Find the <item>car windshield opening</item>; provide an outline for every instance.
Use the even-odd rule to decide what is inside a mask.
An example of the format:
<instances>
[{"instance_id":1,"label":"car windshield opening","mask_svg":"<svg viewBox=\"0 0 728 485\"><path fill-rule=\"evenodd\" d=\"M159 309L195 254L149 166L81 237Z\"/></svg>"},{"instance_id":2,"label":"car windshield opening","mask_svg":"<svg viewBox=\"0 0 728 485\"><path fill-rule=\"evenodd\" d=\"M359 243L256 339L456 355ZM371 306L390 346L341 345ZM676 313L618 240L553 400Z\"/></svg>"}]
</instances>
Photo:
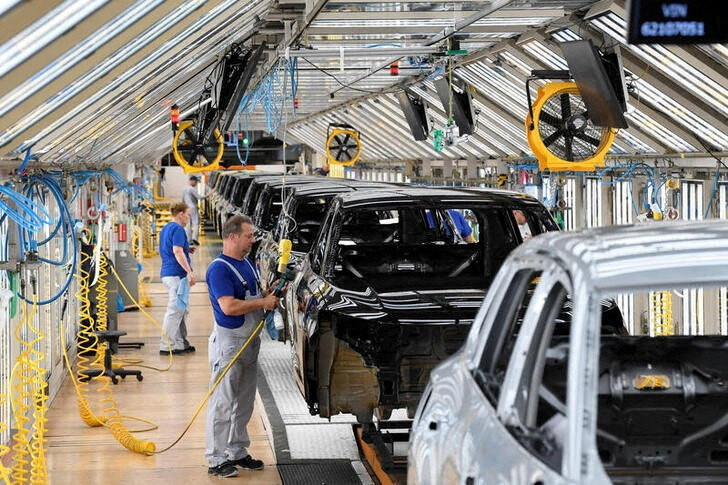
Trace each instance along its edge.
<instances>
[{"instance_id":1,"label":"car windshield opening","mask_svg":"<svg viewBox=\"0 0 728 485\"><path fill-rule=\"evenodd\" d=\"M472 288L483 289L487 288L504 259L521 242L510 209L474 205L462 207L359 208L344 211L333 269L335 281L343 287L367 285L378 291L402 289Z\"/></svg>"}]
</instances>

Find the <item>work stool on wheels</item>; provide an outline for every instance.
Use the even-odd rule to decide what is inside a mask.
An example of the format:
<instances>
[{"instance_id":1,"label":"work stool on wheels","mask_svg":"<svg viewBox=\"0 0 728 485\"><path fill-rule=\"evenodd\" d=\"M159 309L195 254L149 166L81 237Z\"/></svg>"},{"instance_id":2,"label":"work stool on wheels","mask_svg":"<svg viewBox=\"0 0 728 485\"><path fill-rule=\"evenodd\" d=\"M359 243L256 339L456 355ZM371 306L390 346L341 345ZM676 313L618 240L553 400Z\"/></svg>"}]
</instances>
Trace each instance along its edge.
<instances>
[{"instance_id":1,"label":"work stool on wheels","mask_svg":"<svg viewBox=\"0 0 728 485\"><path fill-rule=\"evenodd\" d=\"M128 333L120 330L107 330L105 331L96 331L92 333L99 339L99 343L108 342L104 349L104 369L92 369L83 371L84 377L80 378L84 382L101 375L109 376L114 385L118 383L117 376L123 379L128 375L135 375L138 381L143 381L142 371L138 370L128 370L121 367L113 368L111 346L118 343L120 337Z\"/></svg>"}]
</instances>

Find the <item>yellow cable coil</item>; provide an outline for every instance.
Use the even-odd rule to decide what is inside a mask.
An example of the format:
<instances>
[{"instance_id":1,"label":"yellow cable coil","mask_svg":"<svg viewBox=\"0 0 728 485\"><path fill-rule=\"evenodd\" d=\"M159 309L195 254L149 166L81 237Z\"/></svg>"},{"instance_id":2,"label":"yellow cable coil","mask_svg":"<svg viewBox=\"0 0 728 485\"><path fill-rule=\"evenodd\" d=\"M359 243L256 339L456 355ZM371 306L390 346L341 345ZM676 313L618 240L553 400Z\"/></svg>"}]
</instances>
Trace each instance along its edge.
<instances>
[{"instance_id":1,"label":"yellow cable coil","mask_svg":"<svg viewBox=\"0 0 728 485\"><path fill-rule=\"evenodd\" d=\"M142 253L144 258L149 258L154 257L158 254L154 248L154 244L152 236L151 227L153 223L153 217L151 213L144 211L141 216L141 221L140 225L142 230Z\"/></svg>"},{"instance_id":2,"label":"yellow cable coil","mask_svg":"<svg viewBox=\"0 0 728 485\"><path fill-rule=\"evenodd\" d=\"M78 346L77 361L77 374L79 382L77 388L77 400L80 417L87 426L94 427L102 426L106 418L97 416L91 409L88 399L88 382L84 379L86 371L90 370L91 366L89 355L93 355L98 345L98 338L93 332L93 318L90 311L91 303L89 299L89 283L90 273L83 268L91 257L89 253L83 253L78 268L77 276L78 281L78 288L75 295L79 301L79 329L77 335ZM69 371L72 375L73 371L69 364ZM65 344L63 347L65 352Z\"/></svg>"},{"instance_id":3,"label":"yellow cable coil","mask_svg":"<svg viewBox=\"0 0 728 485\"><path fill-rule=\"evenodd\" d=\"M103 374L95 378L101 382L101 386L97 392L102 396L101 400L103 413L106 420L105 425L110 428L115 439L126 448L132 451L148 455L152 454L157 446L152 442L140 440L131 435L123 423L110 385L111 379ZM97 328L101 331L107 330L108 316L108 287L107 280L109 264L106 256L102 253L100 260L100 269L97 287ZM97 358L94 363L103 373L103 354L108 346L108 342L104 342L102 347L97 354Z\"/></svg>"},{"instance_id":4,"label":"yellow cable coil","mask_svg":"<svg viewBox=\"0 0 728 485\"><path fill-rule=\"evenodd\" d=\"M32 373L33 418L31 445L31 485L42 485L48 483L45 449L46 442L45 438L47 405L48 395L47 391L46 370L42 367L45 354L38 350L33 349L30 355L34 355L35 359L30 359L30 365ZM40 330L32 326L33 318L29 322L33 331L38 336L32 345L42 348L42 341L45 337ZM34 291L33 306L33 315L36 315L37 303L37 296Z\"/></svg>"},{"instance_id":5,"label":"yellow cable coil","mask_svg":"<svg viewBox=\"0 0 728 485\"><path fill-rule=\"evenodd\" d=\"M651 293L651 305L650 322L652 326L652 334L655 336L668 336L675 335L675 330L672 315L672 295L670 291L659 291Z\"/></svg>"},{"instance_id":6,"label":"yellow cable coil","mask_svg":"<svg viewBox=\"0 0 728 485\"><path fill-rule=\"evenodd\" d=\"M9 453L10 449L3 441L1 438L8 429L8 424L0 420L0 483L9 484L12 471L12 469L5 466L2 459ZM0 409L4 408L8 403L7 395L4 393L0 393ZM6 302L8 306L0 306L0 311L7 312L9 317L9 297ZM0 298L2 298L1 294Z\"/></svg>"},{"instance_id":7,"label":"yellow cable coil","mask_svg":"<svg viewBox=\"0 0 728 485\"><path fill-rule=\"evenodd\" d=\"M151 307L152 303L147 288L146 282L141 272L139 272L138 279L138 290L139 302L135 302L139 308L141 304L146 307ZM133 253L137 261L140 265L142 264L141 237L142 230L139 226L135 225L133 229L134 236L133 236L131 244Z\"/></svg>"},{"instance_id":8,"label":"yellow cable coil","mask_svg":"<svg viewBox=\"0 0 728 485\"><path fill-rule=\"evenodd\" d=\"M37 311L35 285L34 281L33 302L29 315L27 301L23 300L21 320L15 329L14 336L23 347L12 370L10 377L11 386L14 392L11 398L11 405L17 428L14 437L14 462L11 468L14 483L46 484L48 483L45 458L45 415L47 410L45 392L45 370L41 367L45 354L33 347L42 348L42 342L45 336L33 323ZM33 410L31 430L27 428L30 419L31 398ZM33 340L26 340L25 334Z\"/></svg>"},{"instance_id":9,"label":"yellow cable coil","mask_svg":"<svg viewBox=\"0 0 728 485\"><path fill-rule=\"evenodd\" d=\"M154 449L154 443L148 442L142 442L130 436L121 436L121 431L114 432L114 435L121 444L130 450L148 455L164 453L174 447L185 436L213 393L232 366L242 354L251 342L260 332L266 320L262 319L258 324L256 328L230 362L223 370L216 381L210 388L183 431L171 444L163 449L156 451ZM120 421L127 416L117 416L104 426L112 427L112 432L116 429L123 426ZM122 288L133 301L133 298L121 280L113 266L110 266L111 271L114 275ZM71 371L71 364L67 354L65 342L62 345L64 357L67 366ZM161 330L161 326L145 311L140 306L140 310ZM79 391L79 384L76 380L72 378L72 382L76 389L78 395ZM107 387L110 379L105 378ZM132 418L142 421L149 423L150 422L137 418ZM171 351L169 355L171 367ZM62 338L65 333L62 328ZM150 446L141 446L145 443ZM168 343L168 349L172 346ZM136 443L129 441L134 439Z\"/></svg>"},{"instance_id":10,"label":"yellow cable coil","mask_svg":"<svg viewBox=\"0 0 728 485\"><path fill-rule=\"evenodd\" d=\"M12 471L12 469L5 466L3 462L3 457L7 455L10 450L11 449L0 441L0 483L9 484ZM0 393L0 408L3 408L7 403L7 397L4 393ZM0 420L0 437L8 429L8 425Z\"/></svg>"},{"instance_id":11,"label":"yellow cable coil","mask_svg":"<svg viewBox=\"0 0 728 485\"><path fill-rule=\"evenodd\" d=\"M11 407L14 418L16 429L13 439L14 444L12 448L15 453L12 468L12 477L15 483L28 483L28 459L30 444L28 436L29 430L26 425L30 419L28 415L30 394L27 389L29 382L29 366L26 358L24 358L31 344L22 337L22 332L27 320L27 304L24 300L21 306L22 314L20 321L16 327L14 333L15 338L25 348L17 358L10 375L11 388L13 392L11 396Z\"/></svg>"}]
</instances>

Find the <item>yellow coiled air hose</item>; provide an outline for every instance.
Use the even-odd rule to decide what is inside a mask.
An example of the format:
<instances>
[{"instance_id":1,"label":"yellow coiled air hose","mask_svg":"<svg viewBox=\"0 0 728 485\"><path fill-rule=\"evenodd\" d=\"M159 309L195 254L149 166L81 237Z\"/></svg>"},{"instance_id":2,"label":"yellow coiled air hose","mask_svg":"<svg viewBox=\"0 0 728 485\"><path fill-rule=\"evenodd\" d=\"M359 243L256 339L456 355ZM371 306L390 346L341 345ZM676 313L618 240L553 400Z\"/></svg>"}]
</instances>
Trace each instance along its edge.
<instances>
[{"instance_id":1,"label":"yellow coiled air hose","mask_svg":"<svg viewBox=\"0 0 728 485\"><path fill-rule=\"evenodd\" d=\"M95 354L98 344L98 338L93 332L94 321L90 311L91 303L89 299L90 290L89 285L90 273L84 269L84 265L92 258L88 252L82 252L77 274L78 288L75 295L79 302L79 329L77 335L77 344L79 350L77 354L77 373L78 383L76 387L78 408L81 419L90 427L102 426L106 418L97 416L92 410L88 400L88 383L85 377L91 366L89 356ZM73 376L73 371L69 365L69 371ZM63 350L67 349L64 343ZM66 334L62 332L62 338Z\"/></svg>"},{"instance_id":2,"label":"yellow coiled air hose","mask_svg":"<svg viewBox=\"0 0 728 485\"><path fill-rule=\"evenodd\" d=\"M147 455L164 453L174 447L185 436L213 393L232 366L242 354L251 342L260 332L266 320L262 319L249 337L230 362L223 370L215 382L210 388L183 431L171 444L160 450L155 450L156 446L153 442L145 442L132 437L123 425L122 419L128 417L119 415L118 410L111 394L108 377L102 377L104 384L100 392L107 388L109 397L104 399L105 405L104 410L108 421L103 425L112 429L112 434L123 446L132 451ZM114 275L122 288L135 304L138 304L124 285L114 267L106 265ZM66 345L63 341L64 357L67 366L72 375L71 364L66 351ZM146 312L139 306L140 310L161 330L161 326ZM80 397L80 383L71 378L77 392ZM100 272L100 278L109 273L105 269ZM132 418L142 421L152 424L148 421ZM66 333L62 331L62 336Z\"/></svg>"},{"instance_id":3,"label":"yellow coiled air hose","mask_svg":"<svg viewBox=\"0 0 728 485\"><path fill-rule=\"evenodd\" d=\"M5 445L0 437L0 483L9 484L12 471L12 469L5 466L2 459L9 453L10 449L9 447ZM12 298L12 293L8 291L4 293L0 290L0 316L10 315L10 298ZM7 405L7 394L0 392L0 409ZM0 420L0 436L1 438L8 429L8 424ZM4 324L1 324L4 328Z\"/></svg>"},{"instance_id":4,"label":"yellow coiled air hose","mask_svg":"<svg viewBox=\"0 0 728 485\"><path fill-rule=\"evenodd\" d=\"M126 448L132 451L148 455L152 454L156 447L154 443L140 440L132 436L121 420L125 417L120 415L110 384L111 379L103 374L94 379L101 380L101 386L98 391L102 396L103 416L98 416L93 413L87 397L87 384L82 370L89 370L88 360L84 355L94 350L88 346L91 341L93 322L89 309L90 303L88 299L89 287L89 272L79 269L79 291L77 292L80 302L81 327L78 334L79 346L79 361L78 378L74 375L71 363L66 350L65 329L61 328L62 345L64 360L69 370L76 393L79 405L79 413L86 424L90 426L98 426L102 425L110 429L115 439ZM99 303L107 301L107 285L106 281L108 262L103 254L99 263L101 265L97 289ZM103 360L99 359L105 349L101 349L92 365L103 370ZM98 307L97 316L104 318L108 315L107 308ZM79 268L83 268L83 263L91 256L85 255ZM83 360L85 369L80 368ZM104 329L107 321L102 321ZM138 418L131 418L146 422Z\"/></svg>"},{"instance_id":5,"label":"yellow coiled air hose","mask_svg":"<svg viewBox=\"0 0 728 485\"><path fill-rule=\"evenodd\" d=\"M659 291L655 292L651 292L650 321L652 328L652 334L655 336L668 336L675 335L675 330L672 315L672 295L670 291Z\"/></svg>"},{"instance_id":6,"label":"yellow coiled air hose","mask_svg":"<svg viewBox=\"0 0 728 485\"><path fill-rule=\"evenodd\" d=\"M140 271L138 278L138 288L139 302L134 302L140 309L142 304L145 307L151 307L152 303L147 288L145 280ZM133 237L131 242L132 252L141 269L142 261L142 250L140 242L141 240L141 230L139 226L135 225L133 229Z\"/></svg>"},{"instance_id":7,"label":"yellow coiled air hose","mask_svg":"<svg viewBox=\"0 0 728 485\"><path fill-rule=\"evenodd\" d=\"M172 349L171 342L161 326L142 306L132 295L121 279L113 266L109 266L109 268L115 277L119 285L130 299L137 307L155 326L161 333L162 337L165 339L168 349ZM138 362L136 362L129 360L119 359L121 362L128 362L131 366L146 368L163 372L168 371L172 365L172 353L171 350L168 354L168 365L164 368L158 368L153 366L143 365Z\"/></svg>"},{"instance_id":8,"label":"yellow coiled air hose","mask_svg":"<svg viewBox=\"0 0 728 485\"><path fill-rule=\"evenodd\" d=\"M19 355L10 377L11 383L17 380L12 387L14 391L11 401L11 405L17 428L14 438L15 444L12 449L16 452L11 475L15 483L28 483L28 465L30 465L30 484L44 484L48 482L45 458L45 427L47 406L45 372L41 365L46 355L40 350L45 336L33 323L37 310L37 296L35 275L30 279L33 287L33 301L29 315L27 301L23 298L21 322L16 326L14 336L24 348ZM28 413L31 407L31 398L33 403L33 415L32 433L29 439L30 430L26 427L30 419ZM21 294L25 293L25 284L21 281Z\"/></svg>"},{"instance_id":9,"label":"yellow coiled air hose","mask_svg":"<svg viewBox=\"0 0 728 485\"><path fill-rule=\"evenodd\" d=\"M153 453L157 446L152 442L140 440L131 435L124 425L110 386L111 379L103 374L95 378L101 381L101 386L98 390L99 394L103 396L101 400L103 411L106 421L105 425L110 428L115 439L126 448L132 451L148 455ZM109 263L103 252L100 259L100 269L97 287L97 317L96 326L102 332L107 329L108 315L108 285L107 280ZM104 368L103 359L103 354L108 346L108 342L104 342L93 365L100 368L102 372Z\"/></svg>"}]
</instances>

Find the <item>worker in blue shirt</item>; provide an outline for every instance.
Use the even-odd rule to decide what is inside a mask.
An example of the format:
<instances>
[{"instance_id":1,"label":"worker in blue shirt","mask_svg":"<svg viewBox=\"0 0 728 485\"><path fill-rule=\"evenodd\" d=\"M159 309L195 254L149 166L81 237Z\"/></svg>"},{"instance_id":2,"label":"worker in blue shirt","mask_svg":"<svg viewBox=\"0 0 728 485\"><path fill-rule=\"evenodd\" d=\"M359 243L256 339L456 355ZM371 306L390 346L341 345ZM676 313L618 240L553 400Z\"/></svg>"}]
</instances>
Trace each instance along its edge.
<instances>
[{"instance_id":1,"label":"worker in blue shirt","mask_svg":"<svg viewBox=\"0 0 728 485\"><path fill-rule=\"evenodd\" d=\"M462 240L468 243L474 243L476 242L473 235L473 231L470 225L460 211L455 209L448 209L447 211L455 226ZM431 228L435 228L435 222L434 217L431 211L427 209L426 214L428 223ZM445 224L445 231L446 235L450 236L449 227Z\"/></svg>"},{"instance_id":2,"label":"worker in blue shirt","mask_svg":"<svg viewBox=\"0 0 728 485\"><path fill-rule=\"evenodd\" d=\"M223 247L222 252L208 267L206 275L210 302L212 307L215 321L209 343L209 360L211 368L211 387L255 330L264 317L264 310L274 310L278 306L279 298L273 294L261 290L258 272L247 256L253 247L255 229L250 218L242 215L236 215L227 220L222 228ZM219 477L232 477L238 474L237 468L256 470L263 469L263 462L250 456L247 449L250 445L247 425L252 415L257 383L257 360L260 347L260 338L257 334L231 367L210 398L207 409L206 438L206 458L209 466L208 473Z\"/></svg>"},{"instance_id":3,"label":"worker in blue shirt","mask_svg":"<svg viewBox=\"0 0 728 485\"><path fill-rule=\"evenodd\" d=\"M189 313L187 307L189 288L195 284L196 278L190 263L190 248L184 226L189 223L189 207L180 201L171 207L172 220L163 227L160 233L160 254L162 261L160 275L163 283L168 290L169 298L163 324L164 335L160 341L160 354L170 353L179 354L196 351L187 339L186 319ZM183 298L186 291L187 298ZM180 304L181 299L185 305Z\"/></svg>"}]
</instances>

